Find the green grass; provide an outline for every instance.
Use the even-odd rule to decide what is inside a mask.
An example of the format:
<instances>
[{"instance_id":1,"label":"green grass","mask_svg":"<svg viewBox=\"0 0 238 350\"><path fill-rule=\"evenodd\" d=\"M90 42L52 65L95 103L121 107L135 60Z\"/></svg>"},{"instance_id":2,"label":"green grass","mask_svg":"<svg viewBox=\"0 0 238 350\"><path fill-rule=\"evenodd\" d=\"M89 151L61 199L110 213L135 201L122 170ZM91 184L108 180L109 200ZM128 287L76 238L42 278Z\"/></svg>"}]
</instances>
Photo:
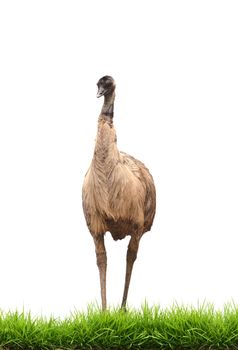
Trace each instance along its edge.
<instances>
[{"instance_id":1,"label":"green grass","mask_svg":"<svg viewBox=\"0 0 238 350\"><path fill-rule=\"evenodd\" d=\"M52 318L48 319L31 317L30 314L18 313L0 313L0 349L22 349L26 350L43 349L148 349L194 349L212 349L216 350L223 349L238 349L238 307L232 305L226 306L220 311L215 310L213 306L207 304L197 308L175 306L169 309L163 310L158 307L150 308L145 304L140 310L130 310L126 312L119 310L111 310L104 312L95 307L89 307L87 312L73 314L70 318L61 320Z\"/></svg>"}]
</instances>

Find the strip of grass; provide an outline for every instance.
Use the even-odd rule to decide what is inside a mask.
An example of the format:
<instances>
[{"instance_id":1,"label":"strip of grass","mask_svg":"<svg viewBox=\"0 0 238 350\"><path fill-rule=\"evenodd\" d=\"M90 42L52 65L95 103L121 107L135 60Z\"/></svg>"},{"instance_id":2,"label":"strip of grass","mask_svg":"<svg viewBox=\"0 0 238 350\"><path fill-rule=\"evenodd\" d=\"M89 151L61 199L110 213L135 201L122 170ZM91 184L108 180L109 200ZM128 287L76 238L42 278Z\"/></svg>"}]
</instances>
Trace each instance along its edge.
<instances>
[{"instance_id":1,"label":"strip of grass","mask_svg":"<svg viewBox=\"0 0 238 350\"><path fill-rule=\"evenodd\" d=\"M204 349L238 349L238 307L232 306L227 306L221 311L216 311L212 305L204 305L196 309L176 306L162 311L159 307L148 308L145 304L140 311L130 310L126 312L119 310L111 310L103 312L94 307L90 307L86 313L76 313L68 319L61 320L57 319L32 318L30 314L18 313L0 313L0 349L22 349L26 350L67 349L151 349Z\"/></svg>"}]
</instances>

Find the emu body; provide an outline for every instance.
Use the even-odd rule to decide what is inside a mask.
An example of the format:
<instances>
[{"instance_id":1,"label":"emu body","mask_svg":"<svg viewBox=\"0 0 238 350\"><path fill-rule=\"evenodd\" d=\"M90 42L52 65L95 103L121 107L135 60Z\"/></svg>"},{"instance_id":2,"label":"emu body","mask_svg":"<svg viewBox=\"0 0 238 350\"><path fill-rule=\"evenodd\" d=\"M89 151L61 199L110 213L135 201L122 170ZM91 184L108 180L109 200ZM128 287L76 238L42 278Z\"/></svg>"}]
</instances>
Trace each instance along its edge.
<instances>
[{"instance_id":1,"label":"emu body","mask_svg":"<svg viewBox=\"0 0 238 350\"><path fill-rule=\"evenodd\" d=\"M119 151L117 147L116 138L116 133L113 124L113 116L115 93L115 85L114 80L107 76L100 79L98 83L98 97L104 95L104 102L101 113L98 119L98 127L94 155L89 169L84 180L82 195L85 218L90 232L94 240L97 260L100 276L102 308L106 309L106 271L107 261L106 252L104 244L104 234L109 230L114 240L123 239L127 234L131 236L127 253L127 262L125 282L122 304L125 308L133 265L137 255L140 239L144 233L150 230L155 214L155 188L153 179L148 170L141 162L127 154Z\"/></svg>"}]
</instances>

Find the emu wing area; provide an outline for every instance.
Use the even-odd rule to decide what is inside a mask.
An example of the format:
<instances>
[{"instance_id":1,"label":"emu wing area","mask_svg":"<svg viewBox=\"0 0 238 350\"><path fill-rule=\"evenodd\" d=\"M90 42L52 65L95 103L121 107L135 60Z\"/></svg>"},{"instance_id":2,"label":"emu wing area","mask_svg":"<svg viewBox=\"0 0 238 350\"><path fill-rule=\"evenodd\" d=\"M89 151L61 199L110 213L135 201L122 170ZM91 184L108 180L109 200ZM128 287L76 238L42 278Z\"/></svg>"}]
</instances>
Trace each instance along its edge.
<instances>
[{"instance_id":1,"label":"emu wing area","mask_svg":"<svg viewBox=\"0 0 238 350\"><path fill-rule=\"evenodd\" d=\"M154 183L153 178L148 169L142 162L128 154L124 152L120 152L122 156L124 161L130 168L134 175L139 179L145 190L145 199L143 204L144 218L144 224L143 233L144 233L150 230L153 223L154 218L156 209L156 191ZM134 231L138 228L135 222L132 223L129 223L131 231L132 230Z\"/></svg>"}]
</instances>

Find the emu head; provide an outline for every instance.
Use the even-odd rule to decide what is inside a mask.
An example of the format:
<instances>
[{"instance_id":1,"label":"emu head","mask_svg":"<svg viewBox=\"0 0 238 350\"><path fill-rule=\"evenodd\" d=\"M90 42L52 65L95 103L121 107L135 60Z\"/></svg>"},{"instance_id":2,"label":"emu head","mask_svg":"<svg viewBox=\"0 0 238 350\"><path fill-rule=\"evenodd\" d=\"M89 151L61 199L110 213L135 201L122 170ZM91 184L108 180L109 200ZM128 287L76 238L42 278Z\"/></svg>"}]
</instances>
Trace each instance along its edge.
<instances>
[{"instance_id":1,"label":"emu head","mask_svg":"<svg viewBox=\"0 0 238 350\"><path fill-rule=\"evenodd\" d=\"M100 79L99 80L97 84L98 88L97 97L105 96L111 94L115 89L115 83L114 79L110 76L105 76Z\"/></svg>"}]
</instances>

